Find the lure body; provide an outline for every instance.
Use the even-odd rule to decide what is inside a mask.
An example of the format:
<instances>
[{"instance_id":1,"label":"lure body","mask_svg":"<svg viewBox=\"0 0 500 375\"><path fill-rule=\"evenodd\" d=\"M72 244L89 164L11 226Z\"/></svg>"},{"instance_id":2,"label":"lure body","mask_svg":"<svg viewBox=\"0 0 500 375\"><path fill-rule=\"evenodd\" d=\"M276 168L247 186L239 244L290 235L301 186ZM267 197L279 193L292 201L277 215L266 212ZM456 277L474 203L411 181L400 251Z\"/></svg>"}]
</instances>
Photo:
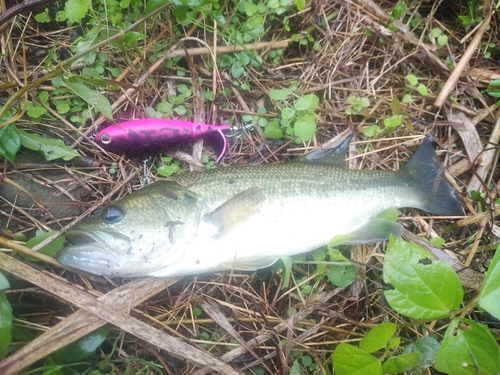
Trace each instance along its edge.
<instances>
[{"instance_id":1,"label":"lure body","mask_svg":"<svg viewBox=\"0 0 500 375\"><path fill-rule=\"evenodd\" d=\"M226 137L223 132L230 130L230 126L214 126L206 124L200 124L182 120L164 119L136 119L109 126L101 130L96 137L96 142L106 150L118 153L125 153L135 155L142 155L157 151L191 141L200 138L208 138L215 152L219 155L217 162L220 160L225 152L227 145Z\"/></svg>"}]
</instances>

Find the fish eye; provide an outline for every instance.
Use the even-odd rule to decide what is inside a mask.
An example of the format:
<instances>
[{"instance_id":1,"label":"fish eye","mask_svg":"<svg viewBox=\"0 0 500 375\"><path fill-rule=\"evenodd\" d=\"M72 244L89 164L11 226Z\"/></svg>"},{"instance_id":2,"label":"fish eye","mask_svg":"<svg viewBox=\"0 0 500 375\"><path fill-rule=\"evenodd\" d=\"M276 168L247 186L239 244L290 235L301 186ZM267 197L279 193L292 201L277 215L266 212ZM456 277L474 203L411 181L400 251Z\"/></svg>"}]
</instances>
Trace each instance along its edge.
<instances>
[{"instance_id":1,"label":"fish eye","mask_svg":"<svg viewBox=\"0 0 500 375\"><path fill-rule=\"evenodd\" d=\"M100 141L104 144L108 144L111 143L112 139L112 137L107 133L103 133L100 137Z\"/></svg>"},{"instance_id":2,"label":"fish eye","mask_svg":"<svg viewBox=\"0 0 500 375\"><path fill-rule=\"evenodd\" d=\"M109 224L114 223L121 221L124 217L124 215L122 211L118 208L113 206L112 206L105 208L102 212L101 217L104 222Z\"/></svg>"}]
</instances>

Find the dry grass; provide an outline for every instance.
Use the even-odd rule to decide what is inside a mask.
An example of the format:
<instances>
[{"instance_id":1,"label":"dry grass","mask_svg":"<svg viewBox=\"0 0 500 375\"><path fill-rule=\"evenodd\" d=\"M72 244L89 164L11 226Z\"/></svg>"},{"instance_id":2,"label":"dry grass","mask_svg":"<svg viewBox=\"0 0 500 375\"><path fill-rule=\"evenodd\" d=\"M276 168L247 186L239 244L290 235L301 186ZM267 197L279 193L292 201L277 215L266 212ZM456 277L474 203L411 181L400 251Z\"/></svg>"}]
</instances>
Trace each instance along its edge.
<instances>
[{"instance_id":1,"label":"dry grass","mask_svg":"<svg viewBox=\"0 0 500 375\"><path fill-rule=\"evenodd\" d=\"M321 98L317 136L310 142L298 146L289 141L268 151L260 129L233 143L224 163L246 163L258 152L263 153L260 162L279 162L331 143L338 134L352 128L358 136L350 153L351 168L395 170L401 161L405 161L427 133L435 134L441 159L454 186L466 195L472 190L483 189L481 180L491 187L488 194L496 198L500 184L496 149L500 135L500 119L493 99L483 93L491 77L500 74L496 61L483 59L484 47L478 42L494 42L498 47L498 13L485 17L490 28L466 31L456 20L459 10L455 1L412 1L408 10L422 19L422 25L417 29L401 23L389 29L386 22L394 3L363 0L341 1L313 1L307 9L290 17L290 25L298 31L309 31L322 46L318 52L290 40L284 29L269 30L261 43L245 46L266 58L274 48L285 49L279 64L248 69L239 82L250 84L250 91L236 90L227 72L212 68L210 62L233 50L220 38L214 38L213 26L200 18L200 24L184 29L184 35L176 35L168 17L147 24L147 40L136 56L121 54L112 49L110 64L121 68L120 91L106 91L116 120L145 117L147 108L170 97L170 88L190 81L163 65L169 58L186 55L180 41L164 52L154 64L147 62L156 43L163 40L177 40L180 36L191 57L183 64L187 77L201 77L203 88L213 88L214 101L201 106L194 100L185 104L207 123L221 123L232 116L241 124L241 114L257 114L259 106L267 108L269 117L280 110L268 97L270 89L286 87L292 79L300 82L296 97L313 92ZM358 280L348 288L336 288L324 280L316 281L314 265L295 265L291 287L282 288L282 277L268 269L249 274L216 274L173 280L107 280L61 269L52 263L30 264L6 255L10 251L28 251L15 242L1 238L0 267L31 283L14 284L8 299L15 301L16 325L24 325L41 336L15 346L27 345L0 363L0 373L12 373L108 322L115 325L100 355L108 355L115 340L118 344L111 359L123 361L116 367L124 371L127 358L136 370L143 366L135 357L161 365L165 374L200 374L216 369L223 373L252 373L257 367L270 374L287 374L295 359L308 355L316 365L316 373L327 373L332 351L339 342L357 342L370 327L387 320L403 324L407 321L393 312L384 301L380 275L384 244L353 247L351 258L361 264ZM53 110L54 123L35 124L23 117L16 122L19 126L65 139L97 164L88 166L37 165L31 160L19 162L16 169L4 160L3 169L4 185L27 178L48 186L70 205L78 205L82 211L57 218L51 214L52 207L36 200L36 195L23 201L1 197L0 212L6 238L10 230L28 232L40 227L63 231L88 213L139 188L144 180L142 161L100 151L88 137L107 121L98 117L79 130ZM15 26L2 29L1 50L14 58L0 57L0 100L4 103L24 86L47 74L42 64L55 40L58 50L70 45L71 30L40 31L27 13L17 17ZM458 268L470 265L473 279L463 280L466 286L478 286L484 263L491 257L488 251L479 251L490 242L491 215L476 216L475 205L466 198L466 215L478 218L458 223L463 226L451 231L444 229L450 220L412 214L401 219L408 230L421 237L444 236ZM430 92L427 97L416 95L410 105L400 105L404 123L393 132L371 140L362 136L363 129L392 115L391 103L410 91L406 78L409 73L417 75ZM412 342L426 331L442 337L444 322L430 322L420 331L411 327L399 331L403 341ZM362 116L346 116L347 98L352 95L369 98L371 105ZM426 35L437 26L450 35L447 47L440 47ZM452 74L445 61L447 56L460 63L455 82L443 87ZM54 90L49 81L41 82L26 94L26 100L34 101L38 90ZM179 150L176 155L189 162L190 145ZM44 180L45 169L58 172L56 179ZM146 176L152 181L158 177L150 164ZM314 287L311 294L302 293L306 283ZM109 173L109 164L117 162L116 174ZM108 54L110 46L105 43L98 50ZM330 19L320 28L315 19ZM232 93L224 97L219 92L226 87ZM376 36L366 35L369 28Z\"/></svg>"}]
</instances>

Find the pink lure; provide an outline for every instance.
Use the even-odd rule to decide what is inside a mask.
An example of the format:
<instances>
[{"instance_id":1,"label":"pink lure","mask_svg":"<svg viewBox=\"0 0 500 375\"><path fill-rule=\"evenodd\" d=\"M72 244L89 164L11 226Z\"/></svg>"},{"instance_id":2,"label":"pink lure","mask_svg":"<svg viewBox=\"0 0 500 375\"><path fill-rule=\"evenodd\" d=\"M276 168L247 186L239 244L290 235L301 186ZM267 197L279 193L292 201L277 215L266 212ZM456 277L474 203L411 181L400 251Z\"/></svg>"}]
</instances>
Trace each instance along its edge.
<instances>
[{"instance_id":1,"label":"pink lure","mask_svg":"<svg viewBox=\"0 0 500 375\"><path fill-rule=\"evenodd\" d=\"M227 140L223 131L230 131L230 126L214 126L206 124L200 124L182 120L160 119L136 119L109 126L101 130L97 135L95 141L102 147L107 150L119 153L123 152L136 155L146 154L200 138L204 137L208 139L218 156L217 163L223 156L227 147Z\"/></svg>"}]
</instances>

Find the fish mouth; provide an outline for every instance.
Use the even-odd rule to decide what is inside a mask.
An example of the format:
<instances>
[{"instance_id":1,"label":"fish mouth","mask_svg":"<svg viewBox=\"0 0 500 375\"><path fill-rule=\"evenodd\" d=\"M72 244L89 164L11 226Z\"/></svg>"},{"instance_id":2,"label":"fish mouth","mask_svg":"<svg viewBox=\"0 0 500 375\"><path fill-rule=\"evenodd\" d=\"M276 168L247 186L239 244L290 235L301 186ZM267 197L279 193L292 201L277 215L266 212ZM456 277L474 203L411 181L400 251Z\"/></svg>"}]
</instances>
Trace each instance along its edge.
<instances>
[{"instance_id":1,"label":"fish mouth","mask_svg":"<svg viewBox=\"0 0 500 375\"><path fill-rule=\"evenodd\" d=\"M71 229L66 234L67 241L71 244L58 252L56 257L59 262L64 265L75 268L82 268L83 265L87 271L94 274L101 275L106 273L106 271L111 271L117 263L117 259L119 259L132 249L132 240L127 236L113 231L103 230L87 230Z\"/></svg>"}]
</instances>

